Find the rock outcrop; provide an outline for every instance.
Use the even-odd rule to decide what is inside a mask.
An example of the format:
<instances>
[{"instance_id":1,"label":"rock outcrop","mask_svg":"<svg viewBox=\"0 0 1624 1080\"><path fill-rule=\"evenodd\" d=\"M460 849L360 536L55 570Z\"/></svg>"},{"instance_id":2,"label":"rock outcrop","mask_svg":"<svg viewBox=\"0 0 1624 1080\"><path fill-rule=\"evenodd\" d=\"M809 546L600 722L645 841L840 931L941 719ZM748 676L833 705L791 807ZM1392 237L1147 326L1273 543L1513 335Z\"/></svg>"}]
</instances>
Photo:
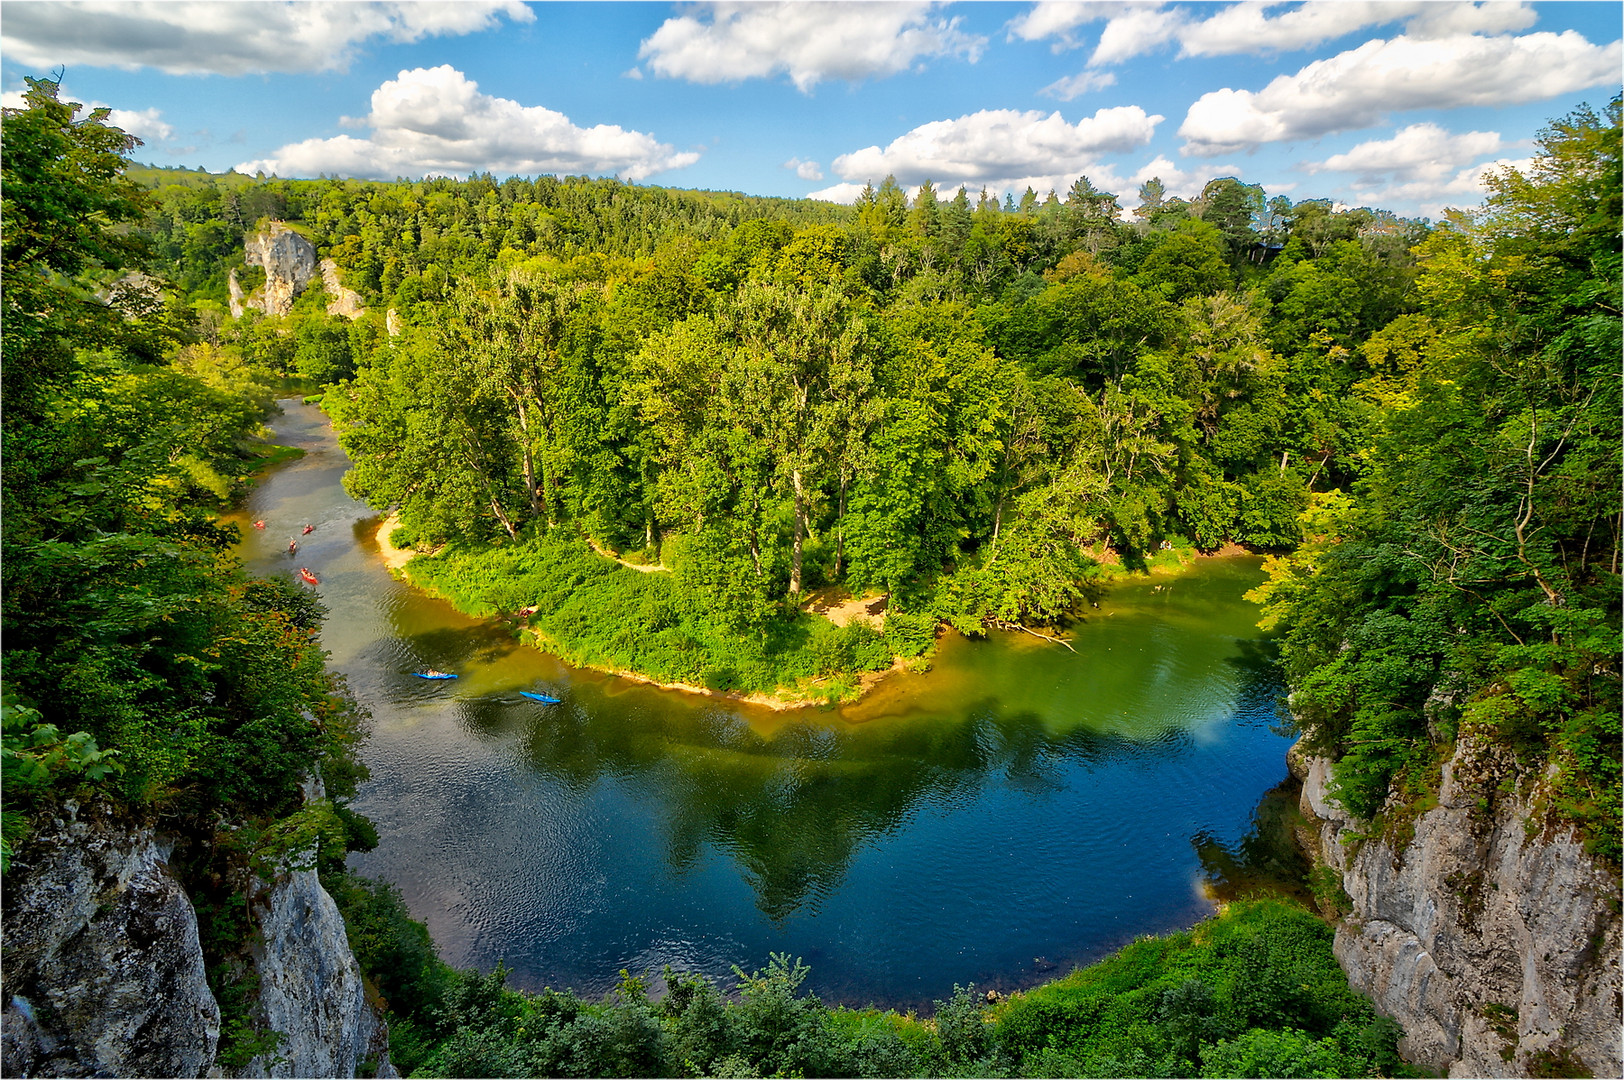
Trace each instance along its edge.
<instances>
[{"instance_id":1,"label":"rock outcrop","mask_svg":"<svg viewBox=\"0 0 1624 1080\"><path fill-rule=\"evenodd\" d=\"M284 223L272 221L264 230L244 236L245 262L265 268L264 284L245 296L233 270L228 280L232 317L240 317L245 309L254 308L271 315L287 315L291 309L294 300L317 274L316 250L308 240Z\"/></svg>"},{"instance_id":2,"label":"rock outcrop","mask_svg":"<svg viewBox=\"0 0 1624 1080\"><path fill-rule=\"evenodd\" d=\"M328 314L342 316L351 320L357 319L367 313L359 294L343 285L340 281L337 264L330 258L323 258L319 264L324 289L331 299L326 308Z\"/></svg>"},{"instance_id":3,"label":"rock outcrop","mask_svg":"<svg viewBox=\"0 0 1624 1080\"><path fill-rule=\"evenodd\" d=\"M81 814L70 801L62 818L21 846L6 875L4 898L4 980L3 1076L128 1076L187 1077L227 1075L216 1064L222 1014L208 984L196 913L188 895L167 865L168 847L148 826L119 824L108 811ZM371 1003L335 903L311 870L290 870L249 890L257 926L247 958L259 990L251 1012L262 1027L282 1034L274 1054L255 1059L236 1075L286 1077L392 1077L385 1024Z\"/></svg>"},{"instance_id":4,"label":"rock outcrop","mask_svg":"<svg viewBox=\"0 0 1624 1080\"><path fill-rule=\"evenodd\" d=\"M1321 861L1339 871L1351 910L1339 922L1333 947L1352 984L1406 1029L1400 1050L1412 1063L1453 1076L1624 1075L1620 1014L1623 997L1618 878L1585 853L1573 831L1547 823L1539 782L1512 791L1515 766L1505 751L1478 739L1463 737L1443 771L1437 805L1413 817L1413 835L1359 837L1355 821L1328 795L1329 760L1293 752L1292 769L1303 781L1301 808L1314 829Z\"/></svg>"},{"instance_id":5,"label":"rock outcrop","mask_svg":"<svg viewBox=\"0 0 1624 1080\"><path fill-rule=\"evenodd\" d=\"M258 883L251 893L260 928L250 952L258 983L257 1017L266 1028L283 1036L271 1060L256 1059L239 1075L279 1077L353 1077L359 1072L386 1078L397 1075L388 1063L387 1028L367 997L360 968L349 946L342 916L313 869L291 869L278 874L268 883ZM307 803L326 798L319 777L307 779L304 791Z\"/></svg>"},{"instance_id":6,"label":"rock outcrop","mask_svg":"<svg viewBox=\"0 0 1624 1080\"><path fill-rule=\"evenodd\" d=\"M166 848L149 828L121 826L106 815L84 814L70 801L52 830L21 848L7 875L4 902L5 1076L199 1076L212 1063L220 1035L220 1010L208 987L195 912L185 891L168 870Z\"/></svg>"}]
</instances>

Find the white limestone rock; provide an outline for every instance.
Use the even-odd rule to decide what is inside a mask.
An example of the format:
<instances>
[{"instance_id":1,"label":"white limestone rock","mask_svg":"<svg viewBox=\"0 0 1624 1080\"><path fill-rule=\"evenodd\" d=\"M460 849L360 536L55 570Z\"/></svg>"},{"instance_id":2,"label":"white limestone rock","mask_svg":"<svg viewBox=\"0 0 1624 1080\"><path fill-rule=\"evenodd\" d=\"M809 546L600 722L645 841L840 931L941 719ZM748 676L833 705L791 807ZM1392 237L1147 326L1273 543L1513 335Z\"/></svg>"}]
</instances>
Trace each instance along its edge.
<instances>
[{"instance_id":1,"label":"white limestone rock","mask_svg":"<svg viewBox=\"0 0 1624 1080\"><path fill-rule=\"evenodd\" d=\"M22 846L6 877L3 924L5 1005L3 1072L10 1076L200 1076L212 1064L220 1033L220 1011L207 983L195 913L188 897L167 867L168 850L147 827L121 825L101 814L80 816L70 802L64 817Z\"/></svg>"},{"instance_id":2,"label":"white limestone rock","mask_svg":"<svg viewBox=\"0 0 1624 1080\"><path fill-rule=\"evenodd\" d=\"M367 310L363 304L359 294L343 285L340 281L337 264L330 258L323 258L319 264L324 289L331 299L326 309L328 314L341 316L353 320L365 315Z\"/></svg>"},{"instance_id":3,"label":"white limestone rock","mask_svg":"<svg viewBox=\"0 0 1624 1080\"><path fill-rule=\"evenodd\" d=\"M1624 1076L1619 1009L1623 1000L1618 879L1586 854L1571 829L1549 826L1537 808L1542 805L1539 781L1516 793L1502 791L1502 782L1516 773L1504 751L1480 740L1463 738L1444 770L1437 806L1419 815L1407 844L1379 837L1359 842L1350 816L1326 793L1330 761L1304 754L1302 810L1316 826L1324 861L1339 869L1353 910L1338 926L1334 949L1351 982L1407 1030L1400 1050L1413 1063L1454 1076L1512 1077L1588 1070L1594 1076Z\"/></svg>"},{"instance_id":4,"label":"white limestone rock","mask_svg":"<svg viewBox=\"0 0 1624 1080\"><path fill-rule=\"evenodd\" d=\"M248 264L264 267L266 275L264 284L241 303L242 307L258 308L269 315L287 315L291 309L294 300L317 274L316 250L308 240L284 223L272 221L263 231L248 234L244 239L245 258ZM233 313L238 313L239 305L233 302Z\"/></svg>"}]
</instances>

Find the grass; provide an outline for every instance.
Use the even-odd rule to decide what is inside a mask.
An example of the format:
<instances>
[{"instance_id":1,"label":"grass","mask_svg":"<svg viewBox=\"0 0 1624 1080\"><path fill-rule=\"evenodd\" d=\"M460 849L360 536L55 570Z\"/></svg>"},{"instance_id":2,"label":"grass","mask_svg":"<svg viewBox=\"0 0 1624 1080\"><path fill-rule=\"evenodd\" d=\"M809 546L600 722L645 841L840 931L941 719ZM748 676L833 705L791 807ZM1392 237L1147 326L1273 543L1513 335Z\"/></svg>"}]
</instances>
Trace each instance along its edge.
<instances>
[{"instance_id":1,"label":"grass","mask_svg":"<svg viewBox=\"0 0 1624 1080\"><path fill-rule=\"evenodd\" d=\"M479 617L536 608L526 623L538 645L576 666L639 674L662 683L685 683L716 691L772 695L789 700L843 701L857 695L859 674L890 667L893 655L878 632L856 623L838 629L825 618L794 610L775 613L759 631L735 632L716 623L703 602L675 574L638 572L592 552L584 540L545 535L498 547L451 543L435 557L414 559L407 571L412 583L441 596L466 613Z\"/></svg>"}]
</instances>

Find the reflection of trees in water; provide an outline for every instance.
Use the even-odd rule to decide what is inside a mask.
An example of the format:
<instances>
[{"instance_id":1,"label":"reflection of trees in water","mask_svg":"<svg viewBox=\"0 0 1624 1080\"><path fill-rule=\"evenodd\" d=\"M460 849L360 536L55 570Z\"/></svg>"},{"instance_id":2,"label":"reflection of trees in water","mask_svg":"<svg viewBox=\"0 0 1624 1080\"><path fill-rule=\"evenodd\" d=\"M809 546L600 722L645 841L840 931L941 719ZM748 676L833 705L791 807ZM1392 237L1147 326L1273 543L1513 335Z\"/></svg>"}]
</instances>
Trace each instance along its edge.
<instances>
[{"instance_id":1,"label":"reflection of trees in water","mask_svg":"<svg viewBox=\"0 0 1624 1080\"><path fill-rule=\"evenodd\" d=\"M661 804L668 861L680 873L695 864L705 843L731 854L754 889L759 909L778 923L809 904L813 909L839 886L862 845L896 830L923 806L964 806L998 783L1036 794L1061 790L1068 767L1092 767L1127 756L1146 761L1177 756L1190 746L1182 731L1148 742L1078 730L1055 738L1033 713L999 715L992 701L982 702L957 721L939 717L889 721L842 730L812 721L789 724L770 737L761 736L738 716L721 710L595 709L595 716L567 705L537 713L494 699L463 703L464 721L473 731L518 735L533 768L580 793L605 777L626 782Z\"/></svg>"},{"instance_id":2,"label":"reflection of trees in water","mask_svg":"<svg viewBox=\"0 0 1624 1080\"><path fill-rule=\"evenodd\" d=\"M1198 833L1190 840L1215 897L1223 902L1260 896L1286 896L1313 908L1313 896L1307 884L1309 864L1297 840L1296 830L1306 824L1299 807L1301 783L1290 777L1264 794L1253 813L1251 828L1233 850L1205 832Z\"/></svg>"},{"instance_id":3,"label":"reflection of trees in water","mask_svg":"<svg viewBox=\"0 0 1624 1080\"><path fill-rule=\"evenodd\" d=\"M458 702L459 719L470 733L486 738L518 737L532 768L579 794L605 779L619 780L660 805L668 863L679 873L695 866L706 843L736 858L762 912L778 923L807 906L814 909L839 886L862 846L898 829L921 808L965 806L998 785L1039 796L1064 790L1069 769L1092 769L1127 760L1147 767L1191 752L1191 734L1173 725L1146 739L1077 728L1056 735L1036 712L1003 712L995 696L966 704L956 718L941 715L891 719L841 728L813 720L790 723L766 737L726 708L595 698L591 715L573 701L544 709L495 697ZM409 649L426 664L447 668L467 661L490 663L519 646L501 622L466 628L429 630L402 636ZM1240 683L1233 723L1273 725L1279 689L1276 652L1272 641L1242 639L1228 660ZM1235 855L1199 834L1192 841L1214 880L1252 879L1249 867L1270 862L1264 841L1249 836Z\"/></svg>"}]
</instances>

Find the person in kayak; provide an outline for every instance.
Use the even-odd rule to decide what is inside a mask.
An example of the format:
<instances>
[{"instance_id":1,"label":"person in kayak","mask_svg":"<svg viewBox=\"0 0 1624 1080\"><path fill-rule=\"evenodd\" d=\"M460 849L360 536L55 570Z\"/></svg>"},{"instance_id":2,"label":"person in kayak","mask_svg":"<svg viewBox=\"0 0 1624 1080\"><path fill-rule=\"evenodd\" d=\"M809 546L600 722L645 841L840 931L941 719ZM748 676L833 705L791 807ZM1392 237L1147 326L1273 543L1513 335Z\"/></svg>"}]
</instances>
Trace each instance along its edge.
<instances>
[{"instance_id":1,"label":"person in kayak","mask_svg":"<svg viewBox=\"0 0 1624 1080\"><path fill-rule=\"evenodd\" d=\"M295 556L297 549L297 540L290 540L288 547L288 554L291 556Z\"/></svg>"}]
</instances>

